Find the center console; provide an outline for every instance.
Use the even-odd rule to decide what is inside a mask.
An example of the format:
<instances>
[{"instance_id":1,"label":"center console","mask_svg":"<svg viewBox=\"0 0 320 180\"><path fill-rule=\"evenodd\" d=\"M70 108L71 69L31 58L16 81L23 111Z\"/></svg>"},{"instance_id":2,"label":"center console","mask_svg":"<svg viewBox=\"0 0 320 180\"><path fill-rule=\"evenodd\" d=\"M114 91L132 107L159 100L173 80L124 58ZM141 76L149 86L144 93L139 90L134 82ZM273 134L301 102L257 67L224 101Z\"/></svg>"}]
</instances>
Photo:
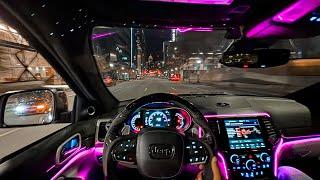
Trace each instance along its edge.
<instances>
[{"instance_id":1,"label":"center console","mask_svg":"<svg viewBox=\"0 0 320 180\"><path fill-rule=\"evenodd\" d=\"M273 177L272 168L273 159L272 156L272 143L275 141L276 135L275 131L268 117L230 117L224 118L207 119L211 127L215 126L218 139L217 141L219 151L222 153L225 159L229 177L232 179L246 178L263 179L268 179Z\"/></svg>"}]
</instances>

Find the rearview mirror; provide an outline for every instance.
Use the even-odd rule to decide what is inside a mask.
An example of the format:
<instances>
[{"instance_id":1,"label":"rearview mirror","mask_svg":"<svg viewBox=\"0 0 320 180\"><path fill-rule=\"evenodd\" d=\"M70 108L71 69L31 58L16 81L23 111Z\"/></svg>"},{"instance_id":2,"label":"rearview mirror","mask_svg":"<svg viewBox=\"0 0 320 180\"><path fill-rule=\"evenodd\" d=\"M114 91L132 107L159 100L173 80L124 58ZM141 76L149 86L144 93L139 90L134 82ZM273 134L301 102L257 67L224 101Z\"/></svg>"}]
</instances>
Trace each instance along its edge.
<instances>
[{"instance_id":1,"label":"rearview mirror","mask_svg":"<svg viewBox=\"0 0 320 180\"><path fill-rule=\"evenodd\" d=\"M290 50L284 49L256 49L254 50L245 52L235 51L228 51L224 53L220 62L224 65L231 67L255 68L262 68L278 66L288 63L290 55Z\"/></svg>"},{"instance_id":2,"label":"rearview mirror","mask_svg":"<svg viewBox=\"0 0 320 180\"><path fill-rule=\"evenodd\" d=\"M44 124L50 123L53 119L55 106L54 99L54 93L49 90L35 90L32 91L19 92L9 95L5 105L4 116L4 125L7 126L25 125Z\"/></svg>"}]
</instances>

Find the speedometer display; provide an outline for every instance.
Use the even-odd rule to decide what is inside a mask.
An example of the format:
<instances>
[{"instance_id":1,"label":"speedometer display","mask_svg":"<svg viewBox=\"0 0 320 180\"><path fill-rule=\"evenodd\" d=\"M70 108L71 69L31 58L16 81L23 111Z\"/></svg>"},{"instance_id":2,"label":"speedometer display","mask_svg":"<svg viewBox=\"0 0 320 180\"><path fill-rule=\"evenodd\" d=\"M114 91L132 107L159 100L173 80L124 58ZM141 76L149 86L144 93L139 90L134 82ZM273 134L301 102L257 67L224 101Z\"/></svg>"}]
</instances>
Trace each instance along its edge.
<instances>
[{"instance_id":1,"label":"speedometer display","mask_svg":"<svg viewBox=\"0 0 320 180\"><path fill-rule=\"evenodd\" d=\"M130 123L131 131L135 133L140 133L141 129L150 127L159 128L174 128L178 130L180 132L184 132L188 130L192 123L192 121L191 117L187 111L181 108L175 107L169 107L161 109L162 108L157 108L154 106L150 106L146 107L141 108L137 111L133 113L131 117L128 121L128 125Z\"/></svg>"},{"instance_id":2,"label":"speedometer display","mask_svg":"<svg viewBox=\"0 0 320 180\"><path fill-rule=\"evenodd\" d=\"M170 114L167 110L167 112L157 111L153 111L155 112L150 112L150 115L147 117L145 117L147 122L146 124L150 127L158 127L162 128L170 126ZM169 118L168 116L169 114Z\"/></svg>"},{"instance_id":3,"label":"speedometer display","mask_svg":"<svg viewBox=\"0 0 320 180\"><path fill-rule=\"evenodd\" d=\"M131 120L130 125L132 129L135 133L138 133L144 126L143 122L141 118L141 114L140 116L141 113L140 112L136 114L136 116L135 114Z\"/></svg>"},{"instance_id":4,"label":"speedometer display","mask_svg":"<svg viewBox=\"0 0 320 180\"><path fill-rule=\"evenodd\" d=\"M183 128L185 125L185 118L181 115L183 114L177 113L175 115L176 123L176 127L178 130L183 129Z\"/></svg>"}]
</instances>

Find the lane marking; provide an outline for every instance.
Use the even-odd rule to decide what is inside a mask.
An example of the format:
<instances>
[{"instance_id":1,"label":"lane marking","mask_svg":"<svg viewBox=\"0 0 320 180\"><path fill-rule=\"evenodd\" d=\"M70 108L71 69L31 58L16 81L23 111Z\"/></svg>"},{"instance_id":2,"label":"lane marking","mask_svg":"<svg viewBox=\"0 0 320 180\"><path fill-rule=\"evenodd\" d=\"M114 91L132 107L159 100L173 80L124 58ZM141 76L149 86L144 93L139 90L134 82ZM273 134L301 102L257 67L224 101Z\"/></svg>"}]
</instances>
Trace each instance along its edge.
<instances>
[{"instance_id":1,"label":"lane marking","mask_svg":"<svg viewBox=\"0 0 320 180\"><path fill-rule=\"evenodd\" d=\"M10 134L16 131L20 130L20 128L16 128L18 129L14 129L10 131L6 132L2 134L0 134L0 137L2 137Z\"/></svg>"},{"instance_id":2,"label":"lane marking","mask_svg":"<svg viewBox=\"0 0 320 180\"><path fill-rule=\"evenodd\" d=\"M144 92L145 90L145 93L148 89L149 88L145 88Z\"/></svg>"}]
</instances>

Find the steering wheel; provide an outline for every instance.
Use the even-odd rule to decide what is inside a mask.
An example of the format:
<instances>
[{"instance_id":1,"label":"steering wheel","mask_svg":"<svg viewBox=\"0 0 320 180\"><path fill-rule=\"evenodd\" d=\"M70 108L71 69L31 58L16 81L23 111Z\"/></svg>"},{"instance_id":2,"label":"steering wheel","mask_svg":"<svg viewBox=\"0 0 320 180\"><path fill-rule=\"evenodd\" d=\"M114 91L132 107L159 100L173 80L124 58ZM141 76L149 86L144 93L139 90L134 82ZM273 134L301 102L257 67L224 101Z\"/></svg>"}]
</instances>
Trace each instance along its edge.
<instances>
[{"instance_id":1,"label":"steering wheel","mask_svg":"<svg viewBox=\"0 0 320 180\"><path fill-rule=\"evenodd\" d=\"M140 174L148 178L173 178L180 174L183 166L187 164L211 164L209 162L213 156L213 150L216 146L216 142L214 136L201 112L190 103L182 98L171 94L158 93L145 96L132 102L124 108L113 121L105 138L103 157L103 168L105 176L109 179L118 179L116 173L116 168L117 162L136 164L136 166ZM203 129L204 135L201 139L181 134L174 128L144 128L136 135L121 135L120 132L128 118L139 108L144 105L153 102L166 102L173 103L179 107L185 109L190 115L193 122Z\"/></svg>"}]
</instances>

